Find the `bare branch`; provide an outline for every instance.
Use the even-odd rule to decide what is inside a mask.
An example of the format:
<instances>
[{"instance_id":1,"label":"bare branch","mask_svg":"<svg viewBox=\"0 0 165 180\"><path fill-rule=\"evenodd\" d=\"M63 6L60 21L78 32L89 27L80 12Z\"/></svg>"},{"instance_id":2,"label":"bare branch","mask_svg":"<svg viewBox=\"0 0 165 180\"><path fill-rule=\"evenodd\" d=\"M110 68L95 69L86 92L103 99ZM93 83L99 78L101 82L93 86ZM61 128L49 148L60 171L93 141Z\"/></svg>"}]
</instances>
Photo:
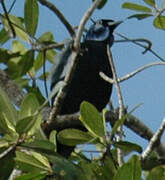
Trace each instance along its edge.
<instances>
[{"instance_id":1,"label":"bare branch","mask_svg":"<svg viewBox=\"0 0 165 180\"><path fill-rule=\"evenodd\" d=\"M40 3L48 8L53 12L54 12L64 25L68 31L71 37L74 38L75 37L75 33L73 28L70 24L65 17L59 10L55 5L50 2L46 0L38 0Z\"/></svg>"},{"instance_id":2,"label":"bare branch","mask_svg":"<svg viewBox=\"0 0 165 180\"><path fill-rule=\"evenodd\" d=\"M50 125L46 126L45 133L46 131L46 134L52 130L56 129L71 128L69 127L76 128L83 128L83 126L79 119L79 113L75 113L75 114L66 115L58 116L56 117L56 121L53 121ZM124 125L138 135L144 139L150 141L154 134L143 122L134 116L130 114L124 122ZM118 118L118 109L111 111L107 111L106 116L106 122L110 122L110 123L114 124L117 122ZM161 143L160 143L155 149L160 157L165 157L165 145ZM49 110L48 109L48 113L43 112L43 113L48 115L43 119L48 119L49 114Z\"/></svg>"},{"instance_id":3,"label":"bare branch","mask_svg":"<svg viewBox=\"0 0 165 180\"><path fill-rule=\"evenodd\" d=\"M120 78L117 79L119 80L117 80L119 83L129 79L136 75L137 74L151 67L159 65L165 65L165 62L152 62L154 63L150 63L145 65L130 73ZM106 81L112 84L114 83L114 80L105 75L103 72L101 72L99 73L102 78Z\"/></svg>"},{"instance_id":4,"label":"bare branch","mask_svg":"<svg viewBox=\"0 0 165 180\"><path fill-rule=\"evenodd\" d=\"M153 136L150 141L148 146L147 147L143 152L141 156L141 158L144 162L145 161L157 145L157 144L161 144L159 143L165 129L165 118L164 118L160 127L157 131Z\"/></svg>"},{"instance_id":5,"label":"bare branch","mask_svg":"<svg viewBox=\"0 0 165 180\"><path fill-rule=\"evenodd\" d=\"M145 51L141 53L143 53L143 54L147 52L147 51L151 52L151 53L162 61L165 62L165 59L164 59L157 54L156 52L151 49L151 46L152 44L149 40L145 39L132 39L128 38L120 33L116 32L114 33L121 37L127 41L131 42L145 49ZM140 41L148 43L148 46L146 46L138 42L139 41ZM121 41L117 41L115 42L119 42Z\"/></svg>"},{"instance_id":6,"label":"bare branch","mask_svg":"<svg viewBox=\"0 0 165 180\"><path fill-rule=\"evenodd\" d=\"M120 86L118 82L118 78L117 74L113 60L112 54L111 53L109 44L107 44L107 53L109 60L110 65L112 70L113 76L114 81L116 86L118 98L119 104L119 119L121 119L124 114L124 104L122 95ZM124 160L123 159L123 154L122 150L118 149L117 148L118 152L118 163L120 167L122 165ZM118 129L118 132L117 141L121 141L122 140L123 130L121 125Z\"/></svg>"},{"instance_id":7,"label":"bare branch","mask_svg":"<svg viewBox=\"0 0 165 180\"><path fill-rule=\"evenodd\" d=\"M12 34L12 38L15 38L16 34L12 24L8 15L8 13L5 6L4 0L1 0L1 4L5 14L6 18L8 22L8 24L10 28Z\"/></svg>"}]
</instances>

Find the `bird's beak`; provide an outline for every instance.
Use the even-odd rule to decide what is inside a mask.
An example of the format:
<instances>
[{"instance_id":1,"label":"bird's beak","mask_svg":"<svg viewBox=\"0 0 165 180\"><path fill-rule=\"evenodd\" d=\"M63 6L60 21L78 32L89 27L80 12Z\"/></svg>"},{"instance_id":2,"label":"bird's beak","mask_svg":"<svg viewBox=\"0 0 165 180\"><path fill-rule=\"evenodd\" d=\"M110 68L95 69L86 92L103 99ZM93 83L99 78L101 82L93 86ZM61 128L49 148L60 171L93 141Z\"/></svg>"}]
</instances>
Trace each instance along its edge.
<instances>
[{"instance_id":1,"label":"bird's beak","mask_svg":"<svg viewBox=\"0 0 165 180\"><path fill-rule=\"evenodd\" d=\"M122 21L115 21L113 22L108 22L108 25L114 28L114 29L119 25L124 22Z\"/></svg>"}]
</instances>

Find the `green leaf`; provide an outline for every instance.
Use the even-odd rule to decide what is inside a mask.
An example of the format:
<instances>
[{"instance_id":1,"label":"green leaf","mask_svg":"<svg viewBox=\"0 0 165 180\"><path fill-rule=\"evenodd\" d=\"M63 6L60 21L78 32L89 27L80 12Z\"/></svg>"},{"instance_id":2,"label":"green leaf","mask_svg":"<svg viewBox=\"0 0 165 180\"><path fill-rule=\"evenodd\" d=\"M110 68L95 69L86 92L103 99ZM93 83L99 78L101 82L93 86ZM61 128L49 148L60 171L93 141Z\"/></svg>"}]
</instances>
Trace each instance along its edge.
<instances>
[{"instance_id":1,"label":"green leaf","mask_svg":"<svg viewBox=\"0 0 165 180\"><path fill-rule=\"evenodd\" d=\"M53 64L54 63L54 59L56 55L56 51L52 49L48 50L46 52L46 57L49 61L49 62Z\"/></svg>"},{"instance_id":2,"label":"green leaf","mask_svg":"<svg viewBox=\"0 0 165 180\"><path fill-rule=\"evenodd\" d=\"M136 11L145 12L149 12L149 13L153 11L149 8L145 6L144 6L134 3L127 2L123 4L122 7L123 8L132 10Z\"/></svg>"},{"instance_id":3,"label":"green leaf","mask_svg":"<svg viewBox=\"0 0 165 180\"><path fill-rule=\"evenodd\" d=\"M43 52L39 52L35 61L34 62L34 69L36 73L41 67L42 67L44 63L44 59Z\"/></svg>"},{"instance_id":4,"label":"green leaf","mask_svg":"<svg viewBox=\"0 0 165 180\"><path fill-rule=\"evenodd\" d=\"M29 41L29 37L25 30L24 25L23 27L22 19L10 14L9 13L9 17L13 27L15 31L17 36L22 40L27 41ZM6 29L11 33L11 30L7 20L5 19L7 18L3 18L3 21L2 21Z\"/></svg>"},{"instance_id":5,"label":"green leaf","mask_svg":"<svg viewBox=\"0 0 165 180\"><path fill-rule=\"evenodd\" d=\"M107 2L107 0L102 0L99 4L97 8L100 9L102 9ZM94 2L95 0L92 1Z\"/></svg>"},{"instance_id":6,"label":"green leaf","mask_svg":"<svg viewBox=\"0 0 165 180\"><path fill-rule=\"evenodd\" d=\"M40 105L41 105L45 102L45 98L41 92L39 88L40 87L30 87L29 85L25 87L25 88L28 93L32 93L35 94Z\"/></svg>"},{"instance_id":7,"label":"green leaf","mask_svg":"<svg viewBox=\"0 0 165 180\"><path fill-rule=\"evenodd\" d=\"M89 102L83 101L80 106L80 113L81 111L80 119L81 121L85 126L88 130L88 131L94 135L94 137L103 137L105 135L105 131L104 126L103 119L97 109L91 104Z\"/></svg>"},{"instance_id":8,"label":"green leaf","mask_svg":"<svg viewBox=\"0 0 165 180\"><path fill-rule=\"evenodd\" d=\"M89 142L94 138L86 132L76 129L65 129L61 131L57 134L57 137L60 142L60 143L70 146L74 146L78 144L81 144Z\"/></svg>"},{"instance_id":9,"label":"green leaf","mask_svg":"<svg viewBox=\"0 0 165 180\"><path fill-rule=\"evenodd\" d=\"M118 170L118 171L115 176L113 180L139 180L141 179L141 166L138 156L134 155L135 156L132 156L130 160L128 162L123 164Z\"/></svg>"},{"instance_id":10,"label":"green leaf","mask_svg":"<svg viewBox=\"0 0 165 180\"><path fill-rule=\"evenodd\" d=\"M55 146L55 152L56 150L56 145L57 147L56 142L56 138L57 132L58 131L55 130L51 131L49 138L50 142L52 142Z\"/></svg>"},{"instance_id":11,"label":"green leaf","mask_svg":"<svg viewBox=\"0 0 165 180\"><path fill-rule=\"evenodd\" d=\"M34 126L36 122L37 116L30 116L26 117L22 119L20 119L16 125L16 129L17 133L21 134L20 135L28 133L30 130L31 132L31 130Z\"/></svg>"},{"instance_id":12,"label":"green leaf","mask_svg":"<svg viewBox=\"0 0 165 180\"><path fill-rule=\"evenodd\" d=\"M134 18L138 18L136 19L141 20L152 16L154 15L145 13L143 14L135 14L128 17L128 19Z\"/></svg>"},{"instance_id":13,"label":"green leaf","mask_svg":"<svg viewBox=\"0 0 165 180\"><path fill-rule=\"evenodd\" d=\"M43 34L41 34L43 35L39 37L38 41L42 43L46 43L53 42L54 38L52 32L47 32Z\"/></svg>"},{"instance_id":14,"label":"green leaf","mask_svg":"<svg viewBox=\"0 0 165 180\"><path fill-rule=\"evenodd\" d=\"M18 176L19 177L14 178L14 180L42 180L46 179L46 173L30 173L32 172L22 175Z\"/></svg>"},{"instance_id":15,"label":"green leaf","mask_svg":"<svg viewBox=\"0 0 165 180\"><path fill-rule=\"evenodd\" d=\"M115 142L113 145L118 148L122 149L124 152L125 154L126 152L126 154L131 152L134 151L139 152L137 153L142 153L142 149L141 146L138 145L130 142L124 141L120 141L122 142Z\"/></svg>"},{"instance_id":16,"label":"green leaf","mask_svg":"<svg viewBox=\"0 0 165 180\"><path fill-rule=\"evenodd\" d=\"M19 75L21 76L26 74L30 69L33 65L34 59L34 50L30 50L28 51L23 55L18 64L19 68Z\"/></svg>"},{"instance_id":17,"label":"green leaf","mask_svg":"<svg viewBox=\"0 0 165 180\"><path fill-rule=\"evenodd\" d=\"M155 4L155 0L143 0L145 3L153 7L155 7L156 3Z\"/></svg>"},{"instance_id":18,"label":"green leaf","mask_svg":"<svg viewBox=\"0 0 165 180\"><path fill-rule=\"evenodd\" d=\"M17 40L13 40L12 43L12 51L15 52L20 52L21 55L24 55L27 51L27 49L24 44L23 44Z\"/></svg>"},{"instance_id":19,"label":"green leaf","mask_svg":"<svg viewBox=\"0 0 165 180\"><path fill-rule=\"evenodd\" d=\"M165 16L159 16L155 18L154 21L154 26L159 29L165 30Z\"/></svg>"},{"instance_id":20,"label":"green leaf","mask_svg":"<svg viewBox=\"0 0 165 180\"><path fill-rule=\"evenodd\" d=\"M31 116L35 114L39 107L39 103L37 99L35 94L31 93L30 93L26 95L21 104L20 109L19 115L19 119L22 119L26 117Z\"/></svg>"},{"instance_id":21,"label":"green leaf","mask_svg":"<svg viewBox=\"0 0 165 180\"><path fill-rule=\"evenodd\" d=\"M55 152L55 145L49 141L47 140L35 140L32 142L28 142L21 144L21 146L34 149L35 150L45 152L53 152L51 153Z\"/></svg>"},{"instance_id":22,"label":"green leaf","mask_svg":"<svg viewBox=\"0 0 165 180\"><path fill-rule=\"evenodd\" d=\"M154 179L164 180L165 178L165 166L163 165L161 166L159 166L154 168L150 171L149 172L147 176L146 180L156 180Z\"/></svg>"},{"instance_id":23,"label":"green leaf","mask_svg":"<svg viewBox=\"0 0 165 180\"><path fill-rule=\"evenodd\" d=\"M38 4L37 0L27 0L25 1L24 14L25 26L28 33L32 36L34 36L37 29L38 22L39 12Z\"/></svg>"},{"instance_id":24,"label":"green leaf","mask_svg":"<svg viewBox=\"0 0 165 180\"><path fill-rule=\"evenodd\" d=\"M10 39L10 37L7 31L3 28L0 32L0 44L2 45Z\"/></svg>"},{"instance_id":25,"label":"green leaf","mask_svg":"<svg viewBox=\"0 0 165 180\"><path fill-rule=\"evenodd\" d=\"M40 129L40 125L42 117L40 113L38 113L39 104L37 100L35 95L31 93L26 96L21 105L21 109L19 115L19 119L16 126L17 131L19 134L28 133L30 135L34 134L38 130Z\"/></svg>"},{"instance_id":26,"label":"green leaf","mask_svg":"<svg viewBox=\"0 0 165 180\"><path fill-rule=\"evenodd\" d=\"M15 132L15 127L17 116L17 112L14 106L12 105L10 100L4 91L0 88L0 131L4 133Z\"/></svg>"},{"instance_id":27,"label":"green leaf","mask_svg":"<svg viewBox=\"0 0 165 180\"><path fill-rule=\"evenodd\" d=\"M19 169L26 172L43 173L51 173L52 171L51 167L48 160L45 156L42 156L41 154L34 152L29 153L31 154L24 153L26 152L16 151L16 157L15 159L18 170Z\"/></svg>"},{"instance_id":28,"label":"green leaf","mask_svg":"<svg viewBox=\"0 0 165 180\"><path fill-rule=\"evenodd\" d=\"M9 147L9 142L4 139L1 138L0 141L0 148L5 147Z\"/></svg>"},{"instance_id":29,"label":"green leaf","mask_svg":"<svg viewBox=\"0 0 165 180\"><path fill-rule=\"evenodd\" d=\"M20 53L19 52L13 53L10 51L9 50L0 48L0 62L2 62L6 64L11 58L16 58L20 57Z\"/></svg>"},{"instance_id":30,"label":"green leaf","mask_svg":"<svg viewBox=\"0 0 165 180\"><path fill-rule=\"evenodd\" d=\"M50 161L52 162L52 166L54 174L57 175L58 178L56 179L67 180L78 180L79 178L79 174L81 171L80 169L76 167L73 163L65 158L60 157L52 155L53 156L49 156Z\"/></svg>"},{"instance_id":31,"label":"green leaf","mask_svg":"<svg viewBox=\"0 0 165 180\"><path fill-rule=\"evenodd\" d=\"M7 153L4 157L0 159L0 179L3 180L8 180L10 175L11 175L12 172L15 166L14 158L14 154L15 155L13 151L11 151Z\"/></svg>"}]
</instances>

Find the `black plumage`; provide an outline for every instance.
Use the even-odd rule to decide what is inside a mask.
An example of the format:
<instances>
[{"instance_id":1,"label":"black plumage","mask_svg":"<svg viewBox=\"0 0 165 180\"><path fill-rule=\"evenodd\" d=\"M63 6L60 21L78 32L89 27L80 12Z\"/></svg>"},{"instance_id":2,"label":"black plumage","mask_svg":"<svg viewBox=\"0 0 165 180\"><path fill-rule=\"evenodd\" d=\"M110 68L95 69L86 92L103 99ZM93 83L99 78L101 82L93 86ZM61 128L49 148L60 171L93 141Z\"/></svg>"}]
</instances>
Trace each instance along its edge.
<instances>
[{"instance_id":1,"label":"black plumage","mask_svg":"<svg viewBox=\"0 0 165 180\"><path fill-rule=\"evenodd\" d=\"M91 26L87 32L81 45L81 50L78 56L78 63L74 72L73 77L69 86L61 108L60 114L71 114L79 111L79 108L82 101L87 101L91 103L100 111L105 107L109 100L112 90L112 84L105 81L100 77L99 72L103 72L104 73L111 78L113 77L112 73L107 54L107 43L112 46L114 39L113 35L113 31L117 26L121 22L115 22L112 20L107 20L103 19L97 21ZM58 82L63 80L70 66L70 61L71 61L70 57L72 50L70 43L58 56L59 61L56 66L52 73L51 88L52 90L56 86ZM68 156L73 149L73 147L64 146L58 143L57 151L64 156Z\"/></svg>"}]
</instances>

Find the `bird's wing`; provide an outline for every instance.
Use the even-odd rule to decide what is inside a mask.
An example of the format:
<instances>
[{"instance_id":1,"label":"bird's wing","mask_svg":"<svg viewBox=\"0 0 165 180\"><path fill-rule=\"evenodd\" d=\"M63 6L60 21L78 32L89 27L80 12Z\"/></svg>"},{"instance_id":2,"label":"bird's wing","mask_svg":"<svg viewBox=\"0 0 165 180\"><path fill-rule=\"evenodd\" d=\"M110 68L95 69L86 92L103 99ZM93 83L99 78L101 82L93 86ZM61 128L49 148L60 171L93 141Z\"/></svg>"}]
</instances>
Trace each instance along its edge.
<instances>
[{"instance_id":1,"label":"bird's wing","mask_svg":"<svg viewBox=\"0 0 165 180\"><path fill-rule=\"evenodd\" d=\"M53 67L50 77L51 79L51 89L53 89L56 84L60 81L63 81L65 77L66 73L67 73L70 66L71 61L69 57L71 54L72 50L71 46L72 42L70 41L62 51L56 55L55 59L56 61L57 62L55 67Z\"/></svg>"}]
</instances>

